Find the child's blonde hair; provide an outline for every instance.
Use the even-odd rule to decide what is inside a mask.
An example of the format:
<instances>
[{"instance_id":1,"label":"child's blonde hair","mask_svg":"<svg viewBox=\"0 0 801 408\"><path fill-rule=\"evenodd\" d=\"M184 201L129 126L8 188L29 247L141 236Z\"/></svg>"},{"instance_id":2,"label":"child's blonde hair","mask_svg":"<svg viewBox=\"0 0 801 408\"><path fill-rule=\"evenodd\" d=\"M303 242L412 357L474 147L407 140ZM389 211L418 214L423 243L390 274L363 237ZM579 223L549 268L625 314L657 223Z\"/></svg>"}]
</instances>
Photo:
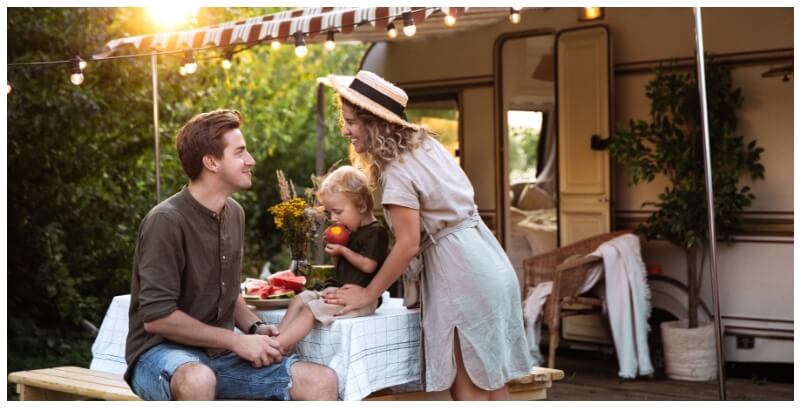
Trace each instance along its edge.
<instances>
[{"instance_id":1,"label":"child's blonde hair","mask_svg":"<svg viewBox=\"0 0 801 408\"><path fill-rule=\"evenodd\" d=\"M318 201L322 202L323 198L327 195L337 193L346 195L357 207L364 206L367 212L371 212L374 206L373 197L368 185L368 180L365 174L361 171L353 166L346 165L340 167L328 174L322 182L316 194Z\"/></svg>"}]
</instances>

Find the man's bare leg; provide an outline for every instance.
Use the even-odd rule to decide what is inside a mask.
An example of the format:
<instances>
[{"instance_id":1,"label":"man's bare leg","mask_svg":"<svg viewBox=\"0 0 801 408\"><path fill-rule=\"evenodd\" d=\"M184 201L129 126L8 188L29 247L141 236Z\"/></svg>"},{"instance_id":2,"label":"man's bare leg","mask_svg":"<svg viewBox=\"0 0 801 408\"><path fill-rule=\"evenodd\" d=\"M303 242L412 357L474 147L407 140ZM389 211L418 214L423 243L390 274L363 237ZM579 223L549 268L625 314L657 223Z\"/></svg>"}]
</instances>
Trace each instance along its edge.
<instances>
[{"instance_id":1,"label":"man's bare leg","mask_svg":"<svg viewBox=\"0 0 801 408\"><path fill-rule=\"evenodd\" d=\"M216 393L216 377L213 371L206 365L199 363L188 363L179 367L174 373L170 382L171 393L174 400L214 400Z\"/></svg>"},{"instance_id":2,"label":"man's bare leg","mask_svg":"<svg viewBox=\"0 0 801 408\"><path fill-rule=\"evenodd\" d=\"M298 362L293 364L290 370L290 374L292 378L292 387L290 390L290 398L293 400L305 401L312 400L338 400L338 389L336 373L328 367L308 362Z\"/></svg>"}]
</instances>

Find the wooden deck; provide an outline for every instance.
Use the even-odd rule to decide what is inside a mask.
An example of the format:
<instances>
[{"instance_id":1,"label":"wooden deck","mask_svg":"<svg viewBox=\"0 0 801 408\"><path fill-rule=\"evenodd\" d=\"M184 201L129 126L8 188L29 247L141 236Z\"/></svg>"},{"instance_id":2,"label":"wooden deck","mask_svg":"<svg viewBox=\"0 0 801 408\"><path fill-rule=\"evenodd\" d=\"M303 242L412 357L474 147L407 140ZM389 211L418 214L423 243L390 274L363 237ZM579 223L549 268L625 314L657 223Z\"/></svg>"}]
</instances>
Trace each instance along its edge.
<instances>
[{"instance_id":1,"label":"wooden deck","mask_svg":"<svg viewBox=\"0 0 801 408\"><path fill-rule=\"evenodd\" d=\"M655 379L644 378L633 381L621 381L617 376L617 362L614 356L572 352L569 354L561 353L557 355L556 368L564 370L565 378L554 385L547 394L547 400L559 401L586 400L718 400L718 385L717 381L699 383L669 380L656 374ZM793 384L760 381L744 378L727 378L727 400L793 400Z\"/></svg>"}]
</instances>

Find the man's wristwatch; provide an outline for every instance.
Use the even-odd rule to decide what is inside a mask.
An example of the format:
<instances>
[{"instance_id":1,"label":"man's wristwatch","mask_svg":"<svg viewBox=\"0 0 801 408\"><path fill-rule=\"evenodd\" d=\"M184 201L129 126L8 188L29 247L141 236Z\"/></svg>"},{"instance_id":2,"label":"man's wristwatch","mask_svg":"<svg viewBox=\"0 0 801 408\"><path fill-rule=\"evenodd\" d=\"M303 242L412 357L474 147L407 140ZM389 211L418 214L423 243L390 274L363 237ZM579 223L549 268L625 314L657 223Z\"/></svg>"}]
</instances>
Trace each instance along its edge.
<instances>
[{"instance_id":1,"label":"man's wristwatch","mask_svg":"<svg viewBox=\"0 0 801 408\"><path fill-rule=\"evenodd\" d=\"M252 324L248 330L248 334L255 334L259 326L263 325L267 324L266 323L260 320L258 320Z\"/></svg>"}]
</instances>

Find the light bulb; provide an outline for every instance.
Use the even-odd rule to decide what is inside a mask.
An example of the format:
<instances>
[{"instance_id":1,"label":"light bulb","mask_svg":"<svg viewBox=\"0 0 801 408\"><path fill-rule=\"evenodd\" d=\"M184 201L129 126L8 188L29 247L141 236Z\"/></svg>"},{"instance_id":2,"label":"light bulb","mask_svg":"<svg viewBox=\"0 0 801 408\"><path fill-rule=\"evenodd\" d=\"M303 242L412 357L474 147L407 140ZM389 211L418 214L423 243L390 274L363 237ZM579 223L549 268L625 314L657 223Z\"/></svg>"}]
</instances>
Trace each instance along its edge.
<instances>
[{"instance_id":1,"label":"light bulb","mask_svg":"<svg viewBox=\"0 0 801 408\"><path fill-rule=\"evenodd\" d=\"M7 95L11 93L13 89L9 81L7 81Z\"/></svg>"},{"instance_id":2,"label":"light bulb","mask_svg":"<svg viewBox=\"0 0 801 408\"><path fill-rule=\"evenodd\" d=\"M388 37L393 39L397 37L397 30L394 23L392 23L387 26L387 33Z\"/></svg>"},{"instance_id":3,"label":"light bulb","mask_svg":"<svg viewBox=\"0 0 801 408\"><path fill-rule=\"evenodd\" d=\"M410 12L404 12L403 15L404 24L403 31L406 36L410 37L415 35L416 31L416 26L413 20Z\"/></svg>"},{"instance_id":4,"label":"light bulb","mask_svg":"<svg viewBox=\"0 0 801 408\"><path fill-rule=\"evenodd\" d=\"M450 27L454 26L456 22L456 18L455 17L450 15L446 15L444 19L444 23L448 26Z\"/></svg>"},{"instance_id":5,"label":"light bulb","mask_svg":"<svg viewBox=\"0 0 801 408\"><path fill-rule=\"evenodd\" d=\"M304 57L309 52L305 44L304 33L300 31L296 31L293 35L295 38L295 52L296 56L300 57Z\"/></svg>"},{"instance_id":6,"label":"light bulb","mask_svg":"<svg viewBox=\"0 0 801 408\"><path fill-rule=\"evenodd\" d=\"M512 10L515 11L519 12L520 11L524 8L522 7L512 7Z\"/></svg>"},{"instance_id":7,"label":"light bulb","mask_svg":"<svg viewBox=\"0 0 801 408\"><path fill-rule=\"evenodd\" d=\"M510 21L514 24L518 24L521 20L520 12L513 9L512 10L509 17Z\"/></svg>"},{"instance_id":8,"label":"light bulb","mask_svg":"<svg viewBox=\"0 0 801 408\"><path fill-rule=\"evenodd\" d=\"M186 76L187 74L186 67L187 66L183 65L179 68L179 74L182 76Z\"/></svg>"},{"instance_id":9,"label":"light bulb","mask_svg":"<svg viewBox=\"0 0 801 408\"><path fill-rule=\"evenodd\" d=\"M278 50L281 46L281 44L279 40L277 39L273 39L271 42L271 48L275 50Z\"/></svg>"},{"instance_id":10,"label":"light bulb","mask_svg":"<svg viewBox=\"0 0 801 408\"><path fill-rule=\"evenodd\" d=\"M79 62L79 66L81 70L81 71L85 69L87 67L88 63L84 60L80 60Z\"/></svg>"},{"instance_id":11,"label":"light bulb","mask_svg":"<svg viewBox=\"0 0 801 408\"><path fill-rule=\"evenodd\" d=\"M223 69L225 69L227 70L231 68L232 64L232 63L229 59L225 58L226 59L223 59L221 64L222 64Z\"/></svg>"},{"instance_id":12,"label":"light bulb","mask_svg":"<svg viewBox=\"0 0 801 408\"><path fill-rule=\"evenodd\" d=\"M192 74L196 72L198 67L197 63L196 62L192 62L187 64L186 65L186 71L188 74Z\"/></svg>"},{"instance_id":13,"label":"light bulb","mask_svg":"<svg viewBox=\"0 0 801 408\"><path fill-rule=\"evenodd\" d=\"M71 74L70 79L71 83L75 85L80 85L83 83L84 79L84 75L81 73L75 73Z\"/></svg>"},{"instance_id":14,"label":"light bulb","mask_svg":"<svg viewBox=\"0 0 801 408\"><path fill-rule=\"evenodd\" d=\"M335 49L336 45L336 44L334 40L334 33L333 31L329 31L327 35L327 39L325 43L325 49L329 51L333 51Z\"/></svg>"}]
</instances>

